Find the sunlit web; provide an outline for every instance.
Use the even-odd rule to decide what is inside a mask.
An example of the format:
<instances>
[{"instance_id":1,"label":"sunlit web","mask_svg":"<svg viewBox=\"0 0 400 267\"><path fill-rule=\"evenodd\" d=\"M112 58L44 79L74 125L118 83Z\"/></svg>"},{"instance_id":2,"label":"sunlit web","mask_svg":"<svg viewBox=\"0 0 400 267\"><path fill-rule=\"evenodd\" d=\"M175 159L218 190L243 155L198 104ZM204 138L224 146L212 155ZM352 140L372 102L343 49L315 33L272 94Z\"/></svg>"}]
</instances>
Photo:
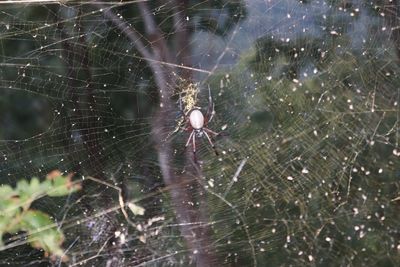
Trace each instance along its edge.
<instances>
[{"instance_id":1,"label":"sunlit web","mask_svg":"<svg viewBox=\"0 0 400 267\"><path fill-rule=\"evenodd\" d=\"M204 138L198 145L199 168L204 172L199 182L206 195L209 217L195 223L212 225L212 245L220 264L244 266L317 265L331 263L356 266L382 264L393 266L399 263L398 205L399 201L399 61L391 32L394 28L386 9L380 2L352 1L348 3L311 1L243 1L240 20L230 22L229 3L222 1L221 6L210 7L205 1L189 5L186 19L193 22L191 40L185 40L191 49L193 66L177 68L192 71L192 82L176 73L180 82L173 85L175 109L167 135L174 145L175 174L184 174L186 132L176 131L180 118L177 99L180 93L193 86L198 90L196 105L206 107L210 86L216 108L212 128L227 134L214 140L221 155L215 156ZM170 201L169 191L164 185L152 136L152 125L159 98L151 70L137 49L115 25L104 18L101 8L89 2L65 1L21 1L17 3L0 4L0 56L1 113L0 170L2 183L13 184L17 179L44 175L54 169L78 174L75 179L89 181L90 189L57 201L45 198L37 200L37 208L52 214L67 238L64 246L70 265L95 265L117 255L120 266L141 266L188 265L191 259ZM1 264L32 264L51 261L39 251L32 253L21 240L2 249ZM169 26L176 11L169 2L151 5L151 10L166 39L175 33ZM113 12L139 30L144 26L136 2L114 2ZM120 207L121 191L126 199L134 199L145 211L144 215L129 214L131 222L127 221ZM81 202L97 203L95 212L87 214Z\"/></svg>"}]
</instances>

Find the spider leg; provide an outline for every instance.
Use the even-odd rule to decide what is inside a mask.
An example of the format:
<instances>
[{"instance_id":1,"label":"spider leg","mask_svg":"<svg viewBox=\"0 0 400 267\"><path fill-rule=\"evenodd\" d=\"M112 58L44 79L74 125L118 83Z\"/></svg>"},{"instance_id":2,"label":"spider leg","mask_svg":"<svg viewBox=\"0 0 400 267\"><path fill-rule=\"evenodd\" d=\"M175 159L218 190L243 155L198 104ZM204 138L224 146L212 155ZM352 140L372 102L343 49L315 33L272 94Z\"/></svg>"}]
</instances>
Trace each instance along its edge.
<instances>
[{"instance_id":1,"label":"spider leg","mask_svg":"<svg viewBox=\"0 0 400 267\"><path fill-rule=\"evenodd\" d=\"M185 146L186 147L188 147L190 142L192 141L192 145L193 145L192 149L194 157L194 162L197 162L196 152L195 135L195 130L192 130L191 134L190 134Z\"/></svg>"},{"instance_id":2,"label":"spider leg","mask_svg":"<svg viewBox=\"0 0 400 267\"><path fill-rule=\"evenodd\" d=\"M193 148L193 154L194 162L197 163L196 149L196 145L195 141L196 137L196 134L193 135L193 145L192 150ZM194 129L193 132L194 133Z\"/></svg>"},{"instance_id":3,"label":"spider leg","mask_svg":"<svg viewBox=\"0 0 400 267\"><path fill-rule=\"evenodd\" d=\"M209 97L209 102L207 111L206 115L207 121L208 124L211 121L215 113L214 106L214 105L211 94L210 88L208 85Z\"/></svg>"},{"instance_id":4,"label":"spider leg","mask_svg":"<svg viewBox=\"0 0 400 267\"><path fill-rule=\"evenodd\" d=\"M207 138L214 151L217 156L219 155L217 150L216 149L216 148L211 139L206 131L204 131L204 134Z\"/></svg>"},{"instance_id":5,"label":"spider leg","mask_svg":"<svg viewBox=\"0 0 400 267\"><path fill-rule=\"evenodd\" d=\"M212 134L216 136L220 135L220 133L215 132L207 128L203 127L204 132L206 133L207 132Z\"/></svg>"},{"instance_id":6,"label":"spider leg","mask_svg":"<svg viewBox=\"0 0 400 267\"><path fill-rule=\"evenodd\" d=\"M195 142L196 136L194 133L193 138L193 149L192 147L193 150L194 155L196 152L196 143Z\"/></svg>"},{"instance_id":7,"label":"spider leg","mask_svg":"<svg viewBox=\"0 0 400 267\"><path fill-rule=\"evenodd\" d=\"M193 135L194 135L194 129L189 136L189 137L185 146L186 148L188 146L191 140Z\"/></svg>"}]
</instances>

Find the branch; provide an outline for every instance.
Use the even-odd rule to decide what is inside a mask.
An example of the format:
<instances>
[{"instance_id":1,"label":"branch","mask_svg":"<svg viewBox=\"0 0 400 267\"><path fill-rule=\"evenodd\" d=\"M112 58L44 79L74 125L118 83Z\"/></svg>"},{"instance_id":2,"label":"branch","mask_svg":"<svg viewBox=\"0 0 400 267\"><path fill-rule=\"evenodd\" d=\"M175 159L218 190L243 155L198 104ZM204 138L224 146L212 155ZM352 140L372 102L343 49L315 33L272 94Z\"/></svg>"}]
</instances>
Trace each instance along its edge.
<instances>
[{"instance_id":1,"label":"branch","mask_svg":"<svg viewBox=\"0 0 400 267\"><path fill-rule=\"evenodd\" d=\"M181 226L180 229L182 235L186 240L188 246L195 256L197 266L211 266L212 259L209 256L210 243L206 237L209 232L208 227L203 225L197 226L198 218L205 219L201 214L207 214L200 210L196 210L190 203L196 202L189 188L197 189L196 182L195 178L191 180L191 177L175 176L171 173L171 160L172 154L170 142L166 141L165 129L168 125L168 116L161 107L156 116L153 126L155 139L158 144L158 156L161 169L167 185L171 185L171 198L175 208L178 220ZM145 27L146 33L150 41L152 41L152 46L156 59L160 62L171 62L171 56L164 37L160 29L155 25L154 18L151 14L146 2L140 2L138 5L146 26ZM163 92L164 89L160 88L161 98L168 96L163 103L168 102L168 108L171 103L170 99L173 92L168 88ZM167 76L173 72L169 70L166 74L171 86L174 85L175 81L173 76ZM188 187L183 186L186 179L192 181ZM182 40L183 44L189 39ZM189 80L190 77L183 77ZM196 173L194 170L189 173ZM195 193L200 193L196 189ZM193 224L196 228L191 228Z\"/></svg>"},{"instance_id":2,"label":"branch","mask_svg":"<svg viewBox=\"0 0 400 267\"><path fill-rule=\"evenodd\" d=\"M164 61L166 62L173 63L173 60L169 52L166 41L160 29L156 26L153 15L152 15L146 2L138 2L137 4L139 8L141 15L144 20L144 24L146 33L153 49L160 62Z\"/></svg>"},{"instance_id":3,"label":"branch","mask_svg":"<svg viewBox=\"0 0 400 267\"><path fill-rule=\"evenodd\" d=\"M179 1L177 0L173 0L171 4L173 11L174 37L174 43L176 50L176 54L177 64L184 67L181 69L180 76L189 81L192 80L192 64L190 56L190 42L189 44L190 37L189 22L186 18L187 16L186 11L188 7L188 0L183 0Z\"/></svg>"},{"instance_id":4,"label":"branch","mask_svg":"<svg viewBox=\"0 0 400 267\"><path fill-rule=\"evenodd\" d=\"M203 222L196 231L198 246L200 247L197 265L200 266L210 266L215 263L217 258L214 252L211 238L212 232L211 225L208 223L210 219L209 210L206 191L204 190L205 186L201 167L192 162L193 153L191 149L188 147L185 152L186 156L185 169L188 176L192 176L197 178L191 185L197 199L193 198L192 202L199 203L192 219L193 222ZM172 0L170 4L173 10L174 34L174 42L176 54L177 64L181 66L179 74L184 80L189 82L193 80L192 73L191 49L190 40L190 17L187 20L188 0Z\"/></svg>"},{"instance_id":5,"label":"branch","mask_svg":"<svg viewBox=\"0 0 400 267\"><path fill-rule=\"evenodd\" d=\"M160 106L168 108L169 106L168 101L162 102L168 98L168 90L167 85L168 83L162 66L157 62L162 61L147 50L133 26L130 25L119 17L114 14L111 10L112 7L108 7L100 3L94 3L101 8L104 16L108 19L131 41L138 51L147 62L151 69L154 75L157 86L160 90L161 93L160 98Z\"/></svg>"},{"instance_id":6,"label":"branch","mask_svg":"<svg viewBox=\"0 0 400 267\"><path fill-rule=\"evenodd\" d=\"M95 4L102 9L103 15L121 30L134 45L149 65L154 75L160 98L160 107L156 113L153 123L153 136L158 153L158 158L161 171L165 184L171 188L170 192L172 201L177 215L177 219L180 225L180 231L186 242L188 247L196 258L197 266L211 266L211 258L208 256L209 252L204 250L210 249L209 241L205 246L203 242L205 232L192 227L196 213L190 203L193 203L193 197L184 185L185 178L181 176L177 176L172 172L171 165L172 151L170 141L166 140L167 128L169 124L170 116L169 115L173 108L173 104L171 100L173 92L171 89L175 83L175 79L172 75L174 70L170 54L166 42L161 31L157 28L153 18L145 2L139 2L138 6L145 23L145 29L151 43L152 53L148 51L140 39L135 29L113 13L110 9L99 3Z\"/></svg>"},{"instance_id":7,"label":"branch","mask_svg":"<svg viewBox=\"0 0 400 267\"><path fill-rule=\"evenodd\" d=\"M133 27L114 14L111 10L114 7L108 7L101 3L95 3L96 6L100 7L101 11L102 11L104 16L114 24L128 39L132 41L136 48L142 56L146 59L152 60L153 56L147 50L144 45L141 41L141 39L137 33L135 32Z\"/></svg>"}]
</instances>

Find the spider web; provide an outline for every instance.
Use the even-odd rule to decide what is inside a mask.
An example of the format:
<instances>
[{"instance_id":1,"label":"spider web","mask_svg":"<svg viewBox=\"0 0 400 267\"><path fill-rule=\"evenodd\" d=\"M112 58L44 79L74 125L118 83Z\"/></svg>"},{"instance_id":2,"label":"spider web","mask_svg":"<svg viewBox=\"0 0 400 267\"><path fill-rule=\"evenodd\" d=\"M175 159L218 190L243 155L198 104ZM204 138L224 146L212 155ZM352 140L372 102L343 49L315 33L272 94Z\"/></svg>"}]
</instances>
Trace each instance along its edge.
<instances>
[{"instance_id":1,"label":"spider web","mask_svg":"<svg viewBox=\"0 0 400 267\"><path fill-rule=\"evenodd\" d=\"M377 265L396 266L400 263L399 206L399 100L400 96L398 30L400 23L398 1L222 1L214 5L201 1L189 1L186 20L191 21L191 35L185 47L190 47L192 66L175 66L181 72L173 74L179 82L167 85L174 91L172 98L173 108L164 135L172 144L172 172L178 176L187 175L191 167L199 169L203 175L193 178L201 190L188 186L183 188L199 202L191 203L208 217L190 223L195 227L210 226L208 237L216 265L239 266L328 265L373 266ZM115 23L104 17L104 3L72 1L9 1L0 3L0 85L1 89L0 174L2 184L14 185L18 179L45 175L56 168L66 173L75 172L75 179L83 183L83 190L64 198L39 198L33 206L52 215L58 227L67 236L63 244L68 261L64 262L46 257L42 250L30 248L22 233L4 236L0 265L29 266L47 265L68 266L193 266L196 252L189 250L171 195L173 189L165 184L154 138L154 125L161 99L152 70L145 58ZM176 131L181 122L178 95L193 88L186 103L207 109L209 87L213 98L216 113L208 128L222 134L214 139L219 155L215 156L206 139L196 140L198 163L193 165L191 148L185 149L188 132ZM146 39L144 22L136 1L105 3L115 15L135 30L148 49L156 45L157 40ZM163 37L174 46L173 37L176 31L171 25L177 12L172 2L155 1L148 4ZM120 207L129 203L145 208L144 215ZM192 80L188 80L182 71L190 71Z\"/></svg>"}]
</instances>

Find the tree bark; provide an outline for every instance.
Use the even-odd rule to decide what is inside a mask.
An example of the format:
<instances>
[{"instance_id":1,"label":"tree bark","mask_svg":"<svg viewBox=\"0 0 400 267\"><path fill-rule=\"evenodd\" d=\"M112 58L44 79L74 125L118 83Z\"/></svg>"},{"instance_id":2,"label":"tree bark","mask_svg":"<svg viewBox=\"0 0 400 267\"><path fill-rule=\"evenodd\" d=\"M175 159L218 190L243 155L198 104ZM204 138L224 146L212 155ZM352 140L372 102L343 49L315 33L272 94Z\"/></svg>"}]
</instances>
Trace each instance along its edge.
<instances>
[{"instance_id":1,"label":"tree bark","mask_svg":"<svg viewBox=\"0 0 400 267\"><path fill-rule=\"evenodd\" d=\"M147 47L144 45L133 27L114 14L109 8L99 3L95 4L101 8L105 17L118 27L135 46L141 55L147 62L153 73L156 85L158 89L160 102L152 123L152 135L156 146L160 168L164 182L170 190L171 198L180 227L181 233L186 242L187 246L191 252L191 257L196 261L196 265L200 267L213 266L215 262L215 258L212 254L211 243L209 235L209 225L207 222L205 206L198 210L191 204L196 202L193 196L204 197L204 192L199 192L197 181L201 179L199 172L192 168L189 175L176 175L173 170L173 156L171 144L167 137L167 134L174 122L171 118L174 110L176 110L171 99L176 81L175 72L178 64L189 64L187 61L189 52L187 40L189 40L187 25L185 25L177 31L176 40L177 47L182 46L187 46L183 49L178 49L178 53L182 52L175 57L179 60L177 65L174 61L166 41L162 33L155 23L154 18L148 7L146 2L137 2L138 6L145 25L146 34L150 43ZM183 5L178 5L180 12L175 12L176 16L174 19L176 27L180 27L184 21L181 16L185 10L187 1L182 1ZM183 68L187 73L181 75L186 79L191 79L191 74L187 68ZM202 216L196 216L199 212ZM150 46L150 51L146 48ZM193 189L192 193L189 189Z\"/></svg>"}]
</instances>

